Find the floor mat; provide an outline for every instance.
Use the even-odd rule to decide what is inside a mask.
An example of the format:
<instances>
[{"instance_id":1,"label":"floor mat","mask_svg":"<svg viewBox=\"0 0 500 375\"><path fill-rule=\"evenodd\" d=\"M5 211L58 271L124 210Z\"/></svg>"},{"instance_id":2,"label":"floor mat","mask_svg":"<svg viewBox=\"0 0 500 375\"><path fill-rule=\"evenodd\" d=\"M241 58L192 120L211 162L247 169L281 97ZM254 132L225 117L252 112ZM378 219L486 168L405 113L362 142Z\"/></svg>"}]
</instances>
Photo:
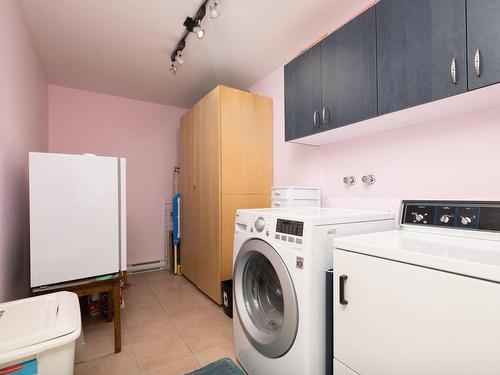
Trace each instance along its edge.
<instances>
[{"instance_id":1,"label":"floor mat","mask_svg":"<svg viewBox=\"0 0 500 375\"><path fill-rule=\"evenodd\" d=\"M217 361L211 363L201 368L187 374L185 375L245 375L241 370L230 358L224 358Z\"/></svg>"}]
</instances>

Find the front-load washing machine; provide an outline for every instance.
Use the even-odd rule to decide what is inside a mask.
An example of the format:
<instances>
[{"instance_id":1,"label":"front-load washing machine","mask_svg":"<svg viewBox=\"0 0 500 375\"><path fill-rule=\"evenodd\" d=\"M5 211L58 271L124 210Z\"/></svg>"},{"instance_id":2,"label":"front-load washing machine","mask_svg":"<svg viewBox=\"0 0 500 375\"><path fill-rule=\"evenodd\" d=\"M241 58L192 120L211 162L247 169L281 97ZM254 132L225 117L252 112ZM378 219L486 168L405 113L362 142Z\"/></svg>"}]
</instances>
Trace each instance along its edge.
<instances>
[{"instance_id":1,"label":"front-load washing machine","mask_svg":"<svg viewBox=\"0 0 500 375\"><path fill-rule=\"evenodd\" d=\"M334 237L394 229L395 224L393 212L318 208L276 208L272 209L250 209L238 210L236 215L233 260L233 321L235 352L241 364L250 375L286 374L291 375L324 375L326 370L326 322L327 314L325 310L325 270L332 268L332 253Z\"/></svg>"}]
</instances>

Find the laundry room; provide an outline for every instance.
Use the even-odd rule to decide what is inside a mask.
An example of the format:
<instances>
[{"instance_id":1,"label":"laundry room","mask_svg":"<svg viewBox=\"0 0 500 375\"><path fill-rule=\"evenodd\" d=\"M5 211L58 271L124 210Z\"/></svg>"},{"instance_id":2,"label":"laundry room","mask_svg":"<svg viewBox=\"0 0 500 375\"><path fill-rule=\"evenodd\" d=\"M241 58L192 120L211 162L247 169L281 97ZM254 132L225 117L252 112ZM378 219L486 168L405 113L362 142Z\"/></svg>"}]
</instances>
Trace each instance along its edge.
<instances>
[{"instance_id":1,"label":"laundry room","mask_svg":"<svg viewBox=\"0 0 500 375\"><path fill-rule=\"evenodd\" d=\"M0 0L0 375L155 375L402 375L500 375L500 169L495 165L500 159L500 0L299 0L295 1L191 0Z\"/></svg>"}]
</instances>

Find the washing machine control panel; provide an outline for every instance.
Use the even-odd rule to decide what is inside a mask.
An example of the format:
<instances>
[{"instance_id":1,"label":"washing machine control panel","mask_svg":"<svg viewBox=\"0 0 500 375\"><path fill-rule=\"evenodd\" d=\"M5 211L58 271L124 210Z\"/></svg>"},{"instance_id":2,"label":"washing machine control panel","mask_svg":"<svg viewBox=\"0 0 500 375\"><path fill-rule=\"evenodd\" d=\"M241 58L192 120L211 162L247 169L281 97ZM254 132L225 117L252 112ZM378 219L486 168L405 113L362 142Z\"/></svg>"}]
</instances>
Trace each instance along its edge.
<instances>
[{"instance_id":1,"label":"washing machine control panel","mask_svg":"<svg viewBox=\"0 0 500 375\"><path fill-rule=\"evenodd\" d=\"M443 201L445 202L433 201L429 202L423 201L403 201L402 209L401 224L432 226L453 228L492 231L500 232L500 202L477 202Z\"/></svg>"},{"instance_id":2,"label":"washing machine control panel","mask_svg":"<svg viewBox=\"0 0 500 375\"><path fill-rule=\"evenodd\" d=\"M303 240L304 222L278 218L276 222L276 228L275 239L286 242L292 244L301 245L303 244Z\"/></svg>"},{"instance_id":3,"label":"washing machine control panel","mask_svg":"<svg viewBox=\"0 0 500 375\"><path fill-rule=\"evenodd\" d=\"M277 219L276 230L276 232L290 235L302 237L303 235L303 231L304 223L300 221L289 220L285 219Z\"/></svg>"}]
</instances>

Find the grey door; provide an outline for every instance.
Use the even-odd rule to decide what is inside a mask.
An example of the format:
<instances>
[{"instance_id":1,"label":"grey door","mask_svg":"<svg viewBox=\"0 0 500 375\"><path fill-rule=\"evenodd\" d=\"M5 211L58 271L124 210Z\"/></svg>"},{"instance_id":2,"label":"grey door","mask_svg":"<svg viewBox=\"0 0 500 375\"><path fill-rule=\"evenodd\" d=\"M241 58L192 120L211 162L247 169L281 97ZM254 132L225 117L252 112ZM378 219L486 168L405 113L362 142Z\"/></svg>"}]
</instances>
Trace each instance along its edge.
<instances>
[{"instance_id":1,"label":"grey door","mask_svg":"<svg viewBox=\"0 0 500 375\"><path fill-rule=\"evenodd\" d=\"M233 272L234 300L238 318L248 339L255 349L267 357L272 358L280 357L287 353L293 344L297 333L299 315L296 295L294 287L286 266L279 255L271 245L264 241L256 239L250 239L243 244L236 259Z\"/></svg>"},{"instance_id":2,"label":"grey door","mask_svg":"<svg viewBox=\"0 0 500 375\"><path fill-rule=\"evenodd\" d=\"M467 34L468 56L469 61L468 66L468 76L469 90L478 88L500 82L500 1L496 0L467 0ZM479 75L476 69L476 55L478 64Z\"/></svg>"},{"instance_id":3,"label":"grey door","mask_svg":"<svg viewBox=\"0 0 500 375\"><path fill-rule=\"evenodd\" d=\"M305 52L287 64L284 69L285 78L285 141L291 140L316 133L321 131L319 113L321 105L321 46L318 44Z\"/></svg>"},{"instance_id":4,"label":"grey door","mask_svg":"<svg viewBox=\"0 0 500 375\"><path fill-rule=\"evenodd\" d=\"M332 34L322 42L322 108L321 112L323 131L333 127L338 127L368 119L377 115L376 26L375 8L374 6Z\"/></svg>"},{"instance_id":5,"label":"grey door","mask_svg":"<svg viewBox=\"0 0 500 375\"><path fill-rule=\"evenodd\" d=\"M376 5L377 21L378 110L379 115L406 108L465 92L467 88L466 63L466 33L465 0L383 0ZM456 83L452 81L451 66L455 58L456 74Z\"/></svg>"}]
</instances>

